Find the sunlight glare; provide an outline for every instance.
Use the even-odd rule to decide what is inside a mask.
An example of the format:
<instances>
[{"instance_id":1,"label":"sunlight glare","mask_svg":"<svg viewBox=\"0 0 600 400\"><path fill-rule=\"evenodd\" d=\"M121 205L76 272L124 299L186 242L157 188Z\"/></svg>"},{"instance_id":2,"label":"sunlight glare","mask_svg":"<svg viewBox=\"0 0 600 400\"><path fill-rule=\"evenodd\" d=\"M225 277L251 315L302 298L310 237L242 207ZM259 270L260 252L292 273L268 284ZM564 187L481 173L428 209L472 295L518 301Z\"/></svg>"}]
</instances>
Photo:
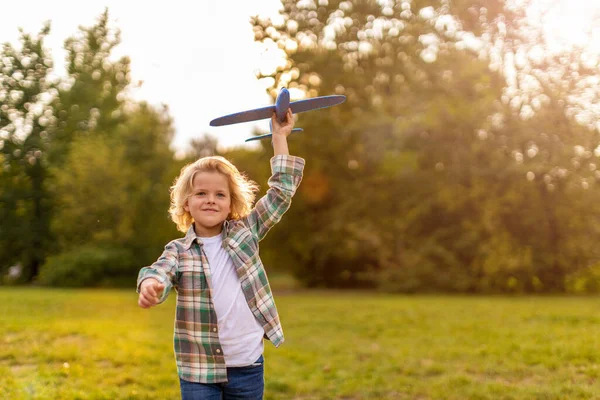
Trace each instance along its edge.
<instances>
[{"instance_id":1,"label":"sunlight glare","mask_svg":"<svg viewBox=\"0 0 600 400\"><path fill-rule=\"evenodd\" d=\"M575 46L586 48L591 51L596 52L600 51L600 10L600 4L587 0L538 0L534 5L531 10L533 18L542 20L544 31L551 44L555 50L562 48Z\"/></svg>"}]
</instances>

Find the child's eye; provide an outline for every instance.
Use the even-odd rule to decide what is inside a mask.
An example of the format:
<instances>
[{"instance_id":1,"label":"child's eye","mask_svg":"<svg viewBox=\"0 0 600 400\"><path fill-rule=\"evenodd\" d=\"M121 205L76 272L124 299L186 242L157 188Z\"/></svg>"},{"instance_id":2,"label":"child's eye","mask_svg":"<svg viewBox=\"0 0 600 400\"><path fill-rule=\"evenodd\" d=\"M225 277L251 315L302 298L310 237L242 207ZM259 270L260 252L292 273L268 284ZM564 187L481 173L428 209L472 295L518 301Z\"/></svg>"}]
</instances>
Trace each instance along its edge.
<instances>
[{"instance_id":1,"label":"child's eye","mask_svg":"<svg viewBox=\"0 0 600 400\"><path fill-rule=\"evenodd\" d=\"M201 196L205 195L205 192L201 191L202 192L197 192L198 197L199 196Z\"/></svg>"},{"instance_id":2,"label":"child's eye","mask_svg":"<svg viewBox=\"0 0 600 400\"><path fill-rule=\"evenodd\" d=\"M225 195L223 193L219 193L218 195L219 197L223 197L224 199Z\"/></svg>"}]
</instances>

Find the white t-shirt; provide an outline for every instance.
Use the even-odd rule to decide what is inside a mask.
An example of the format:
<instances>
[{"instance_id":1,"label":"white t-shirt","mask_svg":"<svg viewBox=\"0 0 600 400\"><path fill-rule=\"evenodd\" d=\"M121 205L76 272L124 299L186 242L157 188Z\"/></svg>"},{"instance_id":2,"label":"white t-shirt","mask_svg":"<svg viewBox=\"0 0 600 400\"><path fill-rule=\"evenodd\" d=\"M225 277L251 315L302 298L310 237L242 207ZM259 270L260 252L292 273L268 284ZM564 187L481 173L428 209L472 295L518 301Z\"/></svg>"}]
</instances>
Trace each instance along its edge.
<instances>
[{"instance_id":1,"label":"white t-shirt","mask_svg":"<svg viewBox=\"0 0 600 400\"><path fill-rule=\"evenodd\" d=\"M203 249L207 257L212 277L213 301L218 320L219 338L227 367L247 366L255 362L264 351L263 340L264 330L254 316L247 303L239 281L238 276L230 256L222 246L222 239L220 235L209 238L200 238L203 243Z\"/></svg>"}]
</instances>

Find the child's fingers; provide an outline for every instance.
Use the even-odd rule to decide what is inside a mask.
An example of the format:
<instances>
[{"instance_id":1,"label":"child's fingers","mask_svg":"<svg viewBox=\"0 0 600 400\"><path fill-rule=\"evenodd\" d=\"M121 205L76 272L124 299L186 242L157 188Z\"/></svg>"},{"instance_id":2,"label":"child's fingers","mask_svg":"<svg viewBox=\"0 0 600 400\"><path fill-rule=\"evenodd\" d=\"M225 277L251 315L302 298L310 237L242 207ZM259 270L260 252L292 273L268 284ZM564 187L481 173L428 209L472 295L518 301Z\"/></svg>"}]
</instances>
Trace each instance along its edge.
<instances>
[{"instance_id":1,"label":"child's fingers","mask_svg":"<svg viewBox=\"0 0 600 400\"><path fill-rule=\"evenodd\" d=\"M159 299L158 296L150 294L151 293L141 293L142 298L147 302L152 304L156 304L157 303Z\"/></svg>"},{"instance_id":2,"label":"child's fingers","mask_svg":"<svg viewBox=\"0 0 600 400\"><path fill-rule=\"evenodd\" d=\"M153 290L153 295L155 299L156 297L157 303L162 294L162 293L165 288L164 284L163 284L158 283L154 284L152 288Z\"/></svg>"},{"instance_id":3,"label":"child's fingers","mask_svg":"<svg viewBox=\"0 0 600 400\"><path fill-rule=\"evenodd\" d=\"M280 125L285 126L289 124L291 120L291 110L289 107L288 110L286 112L285 117L283 121L281 121Z\"/></svg>"},{"instance_id":4,"label":"child's fingers","mask_svg":"<svg viewBox=\"0 0 600 400\"><path fill-rule=\"evenodd\" d=\"M138 301L138 305L142 308L149 308L153 306L154 304L148 300L142 295L140 295Z\"/></svg>"},{"instance_id":5,"label":"child's fingers","mask_svg":"<svg viewBox=\"0 0 600 400\"><path fill-rule=\"evenodd\" d=\"M156 294L155 290L151 291L147 290L142 290L139 296L138 303L141 307L146 308L156 305L160 302L160 296Z\"/></svg>"},{"instance_id":6,"label":"child's fingers","mask_svg":"<svg viewBox=\"0 0 600 400\"><path fill-rule=\"evenodd\" d=\"M147 301L142 297L140 297L138 301L138 305L142 308L148 308L150 307Z\"/></svg>"},{"instance_id":7,"label":"child's fingers","mask_svg":"<svg viewBox=\"0 0 600 400\"><path fill-rule=\"evenodd\" d=\"M154 288L153 289L152 285L147 285L149 286L144 287L141 292L144 296L149 298L151 297L155 297L156 295Z\"/></svg>"},{"instance_id":8,"label":"child's fingers","mask_svg":"<svg viewBox=\"0 0 600 400\"><path fill-rule=\"evenodd\" d=\"M160 283L155 286L157 295L161 295L165 288L165 285Z\"/></svg>"},{"instance_id":9,"label":"child's fingers","mask_svg":"<svg viewBox=\"0 0 600 400\"><path fill-rule=\"evenodd\" d=\"M161 295L165 288L165 285L153 279L147 281L147 283L143 284L141 288L140 293L138 300L138 305L143 308L149 308L159 303Z\"/></svg>"},{"instance_id":10,"label":"child's fingers","mask_svg":"<svg viewBox=\"0 0 600 400\"><path fill-rule=\"evenodd\" d=\"M157 297L159 292L159 291L158 287L161 286L164 288L160 283L154 280L153 280L145 287L148 294L154 297Z\"/></svg>"}]
</instances>

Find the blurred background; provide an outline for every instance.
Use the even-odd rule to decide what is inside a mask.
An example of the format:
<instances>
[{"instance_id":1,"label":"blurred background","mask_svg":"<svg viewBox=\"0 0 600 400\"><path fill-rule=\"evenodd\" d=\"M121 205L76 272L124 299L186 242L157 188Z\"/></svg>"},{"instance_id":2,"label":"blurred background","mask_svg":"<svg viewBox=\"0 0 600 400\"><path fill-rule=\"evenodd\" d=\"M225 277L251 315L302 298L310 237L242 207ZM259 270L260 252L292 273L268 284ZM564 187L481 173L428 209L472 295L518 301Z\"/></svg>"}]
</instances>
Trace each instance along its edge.
<instances>
[{"instance_id":1,"label":"blurred background","mask_svg":"<svg viewBox=\"0 0 600 400\"><path fill-rule=\"evenodd\" d=\"M280 87L288 87L294 100L321 95L344 94L348 100L340 106L298 115L296 125L305 131L289 139L291 153L307 159L304 179L287 214L262 243L261 254L275 292L286 335L286 345L276 351L266 345L266 399L600 399L600 321L595 294L600 291L600 77L600 3L584 0L287 0L201 2L65 1L8 2L2 6L0 76L0 399L166 399L180 396L172 348L174 296L152 311L138 309L134 287L139 269L155 261L168 241L181 236L168 216L169 187L185 164L206 155L224 155L266 190L272 151L269 141L245 144L243 139L268 131L268 120L211 129L209 121L222 115L272 104Z\"/></svg>"},{"instance_id":2,"label":"blurred background","mask_svg":"<svg viewBox=\"0 0 600 400\"><path fill-rule=\"evenodd\" d=\"M270 143L244 144L243 139L267 129L267 122L210 129L207 122L219 116L271 103L280 87L288 87L294 99L342 93L348 98L342 106L300 115L296 124L306 132L290 139L292 152L308 159L304 181L289 213L262 248L266 264L276 272L291 274L307 287L368 288L396 292L584 292L600 290L597 240L600 228L599 103L600 6L582 0L334 1L304 0L190 6L176 1L170 7L99 1L90 6L71 2L8 5L15 18L1 27L7 41L0 57L0 272L3 284L34 283L53 286L132 285L138 268L153 262L166 242L179 235L168 217L168 187L183 165L197 157L215 154L225 155L264 187L269 174ZM40 21L42 16L55 16L59 23Z\"/></svg>"}]
</instances>

